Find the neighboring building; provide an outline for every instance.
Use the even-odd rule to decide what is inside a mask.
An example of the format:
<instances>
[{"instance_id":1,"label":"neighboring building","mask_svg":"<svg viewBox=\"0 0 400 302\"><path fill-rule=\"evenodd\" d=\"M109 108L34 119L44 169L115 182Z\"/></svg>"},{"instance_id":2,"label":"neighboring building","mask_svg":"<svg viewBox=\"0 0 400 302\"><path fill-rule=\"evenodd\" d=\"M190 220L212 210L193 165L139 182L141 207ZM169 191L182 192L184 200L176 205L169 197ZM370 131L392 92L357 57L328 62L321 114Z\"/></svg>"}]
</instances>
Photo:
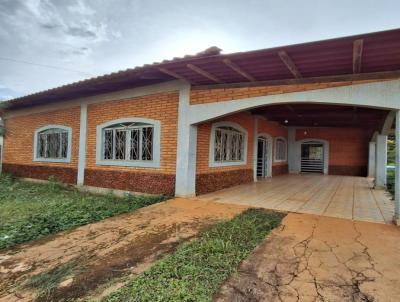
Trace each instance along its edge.
<instances>
[{"instance_id":1,"label":"neighboring building","mask_svg":"<svg viewBox=\"0 0 400 302\"><path fill-rule=\"evenodd\" d=\"M50 175L66 183L149 193L185 196L210 192L263 178L290 173L307 172L346 175L375 176L377 185L384 186L386 181L386 138L392 127L395 115L400 108L400 29L269 49L224 55L216 48L211 48L200 54L131 69L26 96L9 101L2 114L7 132L4 141L3 170L22 177L48 179Z\"/></svg>"}]
</instances>

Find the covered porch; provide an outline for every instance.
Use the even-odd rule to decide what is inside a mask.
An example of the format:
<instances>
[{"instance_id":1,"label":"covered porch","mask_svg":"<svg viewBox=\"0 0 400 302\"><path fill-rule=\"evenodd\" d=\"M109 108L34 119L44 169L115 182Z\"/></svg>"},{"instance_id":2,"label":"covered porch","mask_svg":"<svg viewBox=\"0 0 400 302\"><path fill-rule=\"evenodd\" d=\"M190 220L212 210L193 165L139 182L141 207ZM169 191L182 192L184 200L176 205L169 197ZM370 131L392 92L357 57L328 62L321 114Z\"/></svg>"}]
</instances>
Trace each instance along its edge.
<instances>
[{"instance_id":1,"label":"covered porch","mask_svg":"<svg viewBox=\"0 0 400 302\"><path fill-rule=\"evenodd\" d=\"M363 177L307 174L291 174L267 178L257 182L245 184L196 197L203 201L212 201L230 204L241 204L281 211L304 213L379 223L393 223L394 203L389 193L383 189L374 189L372 179Z\"/></svg>"}]
</instances>

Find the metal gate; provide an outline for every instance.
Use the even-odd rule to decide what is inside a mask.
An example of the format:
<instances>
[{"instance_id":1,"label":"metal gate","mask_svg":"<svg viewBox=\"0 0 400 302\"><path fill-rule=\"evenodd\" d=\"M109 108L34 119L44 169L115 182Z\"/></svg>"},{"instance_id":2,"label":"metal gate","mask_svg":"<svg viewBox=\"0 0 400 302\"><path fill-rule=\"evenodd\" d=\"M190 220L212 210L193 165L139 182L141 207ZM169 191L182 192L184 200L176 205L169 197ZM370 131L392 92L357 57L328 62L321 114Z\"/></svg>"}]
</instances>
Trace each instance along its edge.
<instances>
[{"instance_id":1,"label":"metal gate","mask_svg":"<svg viewBox=\"0 0 400 302\"><path fill-rule=\"evenodd\" d=\"M267 139L260 137L257 141L257 177L264 177L268 176L268 159L269 145Z\"/></svg>"},{"instance_id":2,"label":"metal gate","mask_svg":"<svg viewBox=\"0 0 400 302\"><path fill-rule=\"evenodd\" d=\"M306 142L301 144L301 172L308 173L324 173L324 146L322 143L314 142Z\"/></svg>"}]
</instances>

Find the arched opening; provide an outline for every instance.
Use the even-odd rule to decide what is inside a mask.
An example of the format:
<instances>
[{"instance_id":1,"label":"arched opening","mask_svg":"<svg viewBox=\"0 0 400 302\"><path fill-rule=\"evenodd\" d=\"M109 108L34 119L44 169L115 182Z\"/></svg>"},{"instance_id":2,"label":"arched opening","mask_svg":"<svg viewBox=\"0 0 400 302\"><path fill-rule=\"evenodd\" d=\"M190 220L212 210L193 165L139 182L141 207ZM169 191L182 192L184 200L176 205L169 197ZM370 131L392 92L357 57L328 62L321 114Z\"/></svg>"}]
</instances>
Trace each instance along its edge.
<instances>
[{"instance_id":1,"label":"arched opening","mask_svg":"<svg viewBox=\"0 0 400 302\"><path fill-rule=\"evenodd\" d=\"M257 178L263 178L272 176L272 158L273 148L272 137L268 134L262 133L257 136L257 155L255 159L256 163L256 174Z\"/></svg>"}]
</instances>

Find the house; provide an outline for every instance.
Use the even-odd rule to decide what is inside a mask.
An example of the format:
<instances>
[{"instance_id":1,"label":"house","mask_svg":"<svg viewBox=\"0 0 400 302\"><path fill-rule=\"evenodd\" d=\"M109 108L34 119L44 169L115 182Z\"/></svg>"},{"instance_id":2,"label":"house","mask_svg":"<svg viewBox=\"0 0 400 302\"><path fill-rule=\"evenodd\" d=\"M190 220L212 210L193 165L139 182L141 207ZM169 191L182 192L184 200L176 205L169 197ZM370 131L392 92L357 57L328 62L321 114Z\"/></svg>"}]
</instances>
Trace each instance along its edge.
<instances>
[{"instance_id":1,"label":"house","mask_svg":"<svg viewBox=\"0 0 400 302\"><path fill-rule=\"evenodd\" d=\"M86 186L182 196L190 196L214 191L267 177L291 173L313 173L375 177L376 186L386 186L386 139L390 132L399 131L400 87L400 29L232 54L221 54L220 49L213 47L199 54L118 72L10 100L1 114L5 122L3 170L21 177L43 179L54 176L62 182ZM399 216L399 196L395 215Z\"/></svg>"}]
</instances>

